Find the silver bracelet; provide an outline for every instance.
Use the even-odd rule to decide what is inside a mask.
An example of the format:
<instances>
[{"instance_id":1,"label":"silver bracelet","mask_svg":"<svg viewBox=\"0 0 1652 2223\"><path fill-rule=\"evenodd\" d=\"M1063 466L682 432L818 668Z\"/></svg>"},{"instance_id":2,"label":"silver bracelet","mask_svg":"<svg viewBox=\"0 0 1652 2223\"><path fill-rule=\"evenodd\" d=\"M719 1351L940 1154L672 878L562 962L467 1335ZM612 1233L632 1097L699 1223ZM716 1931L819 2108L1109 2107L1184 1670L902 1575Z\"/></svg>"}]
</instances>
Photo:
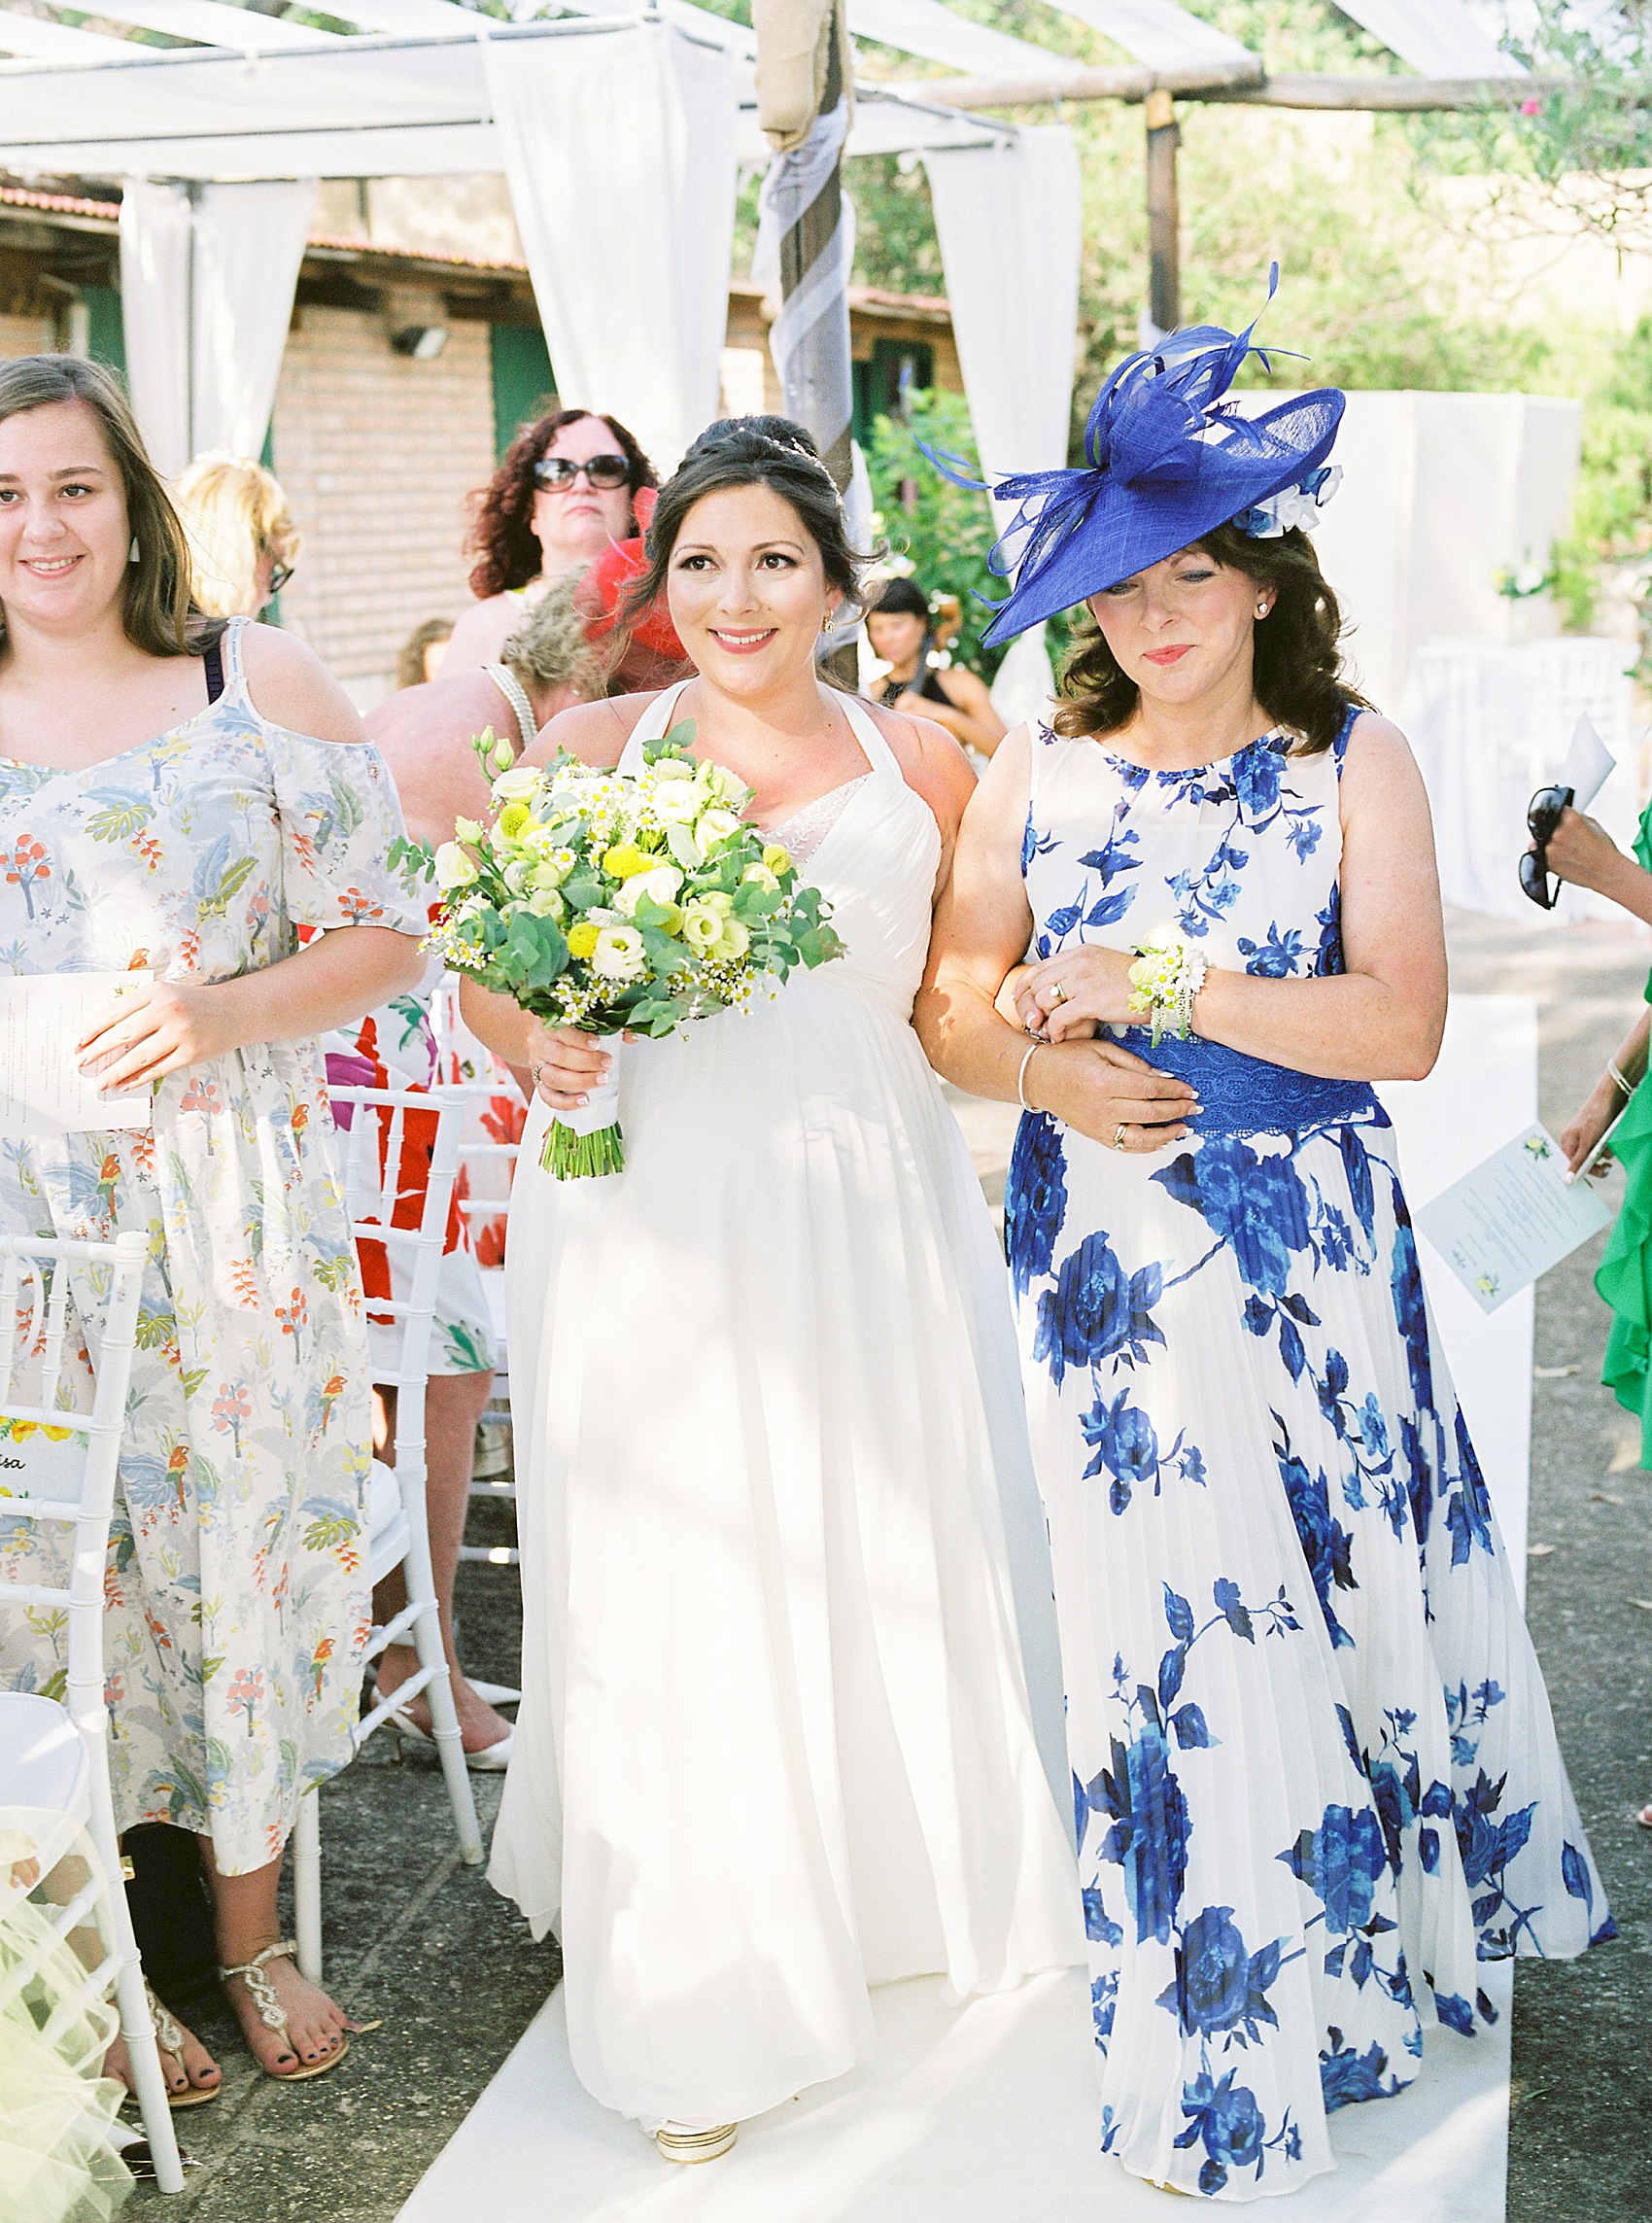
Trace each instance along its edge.
<instances>
[{"instance_id":1,"label":"silver bracelet","mask_svg":"<svg viewBox=\"0 0 1652 2223\"><path fill-rule=\"evenodd\" d=\"M1018 1070L1016 1090L1017 1099L1023 1111L1030 1113L1037 1111L1039 1107L1032 1106L1024 1094L1024 1081L1027 1069L1034 1055L1041 1049L1049 1045L1035 1040L1024 1052Z\"/></svg>"},{"instance_id":2,"label":"silver bracelet","mask_svg":"<svg viewBox=\"0 0 1652 2223\"><path fill-rule=\"evenodd\" d=\"M1606 1065L1606 1073L1626 1099L1632 1096L1635 1093L1635 1086L1629 1082L1613 1059L1608 1059Z\"/></svg>"}]
</instances>

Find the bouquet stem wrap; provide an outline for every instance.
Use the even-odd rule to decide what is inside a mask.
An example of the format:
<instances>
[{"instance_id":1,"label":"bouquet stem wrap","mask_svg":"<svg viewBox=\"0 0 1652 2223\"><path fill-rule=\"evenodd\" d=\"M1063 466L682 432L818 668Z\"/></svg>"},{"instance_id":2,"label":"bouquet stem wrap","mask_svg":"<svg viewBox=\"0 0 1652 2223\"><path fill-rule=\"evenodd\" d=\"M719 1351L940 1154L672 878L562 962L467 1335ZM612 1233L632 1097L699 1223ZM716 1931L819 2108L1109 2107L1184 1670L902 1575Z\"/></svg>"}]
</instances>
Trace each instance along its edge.
<instances>
[{"instance_id":1,"label":"bouquet stem wrap","mask_svg":"<svg viewBox=\"0 0 1652 2223\"><path fill-rule=\"evenodd\" d=\"M602 1038L611 1060L606 1081L589 1090L583 1106L555 1112L545 1133L540 1156L540 1168L560 1179L595 1177L624 1170L623 1139L620 1125L619 1075L622 1036L614 1034Z\"/></svg>"}]
</instances>

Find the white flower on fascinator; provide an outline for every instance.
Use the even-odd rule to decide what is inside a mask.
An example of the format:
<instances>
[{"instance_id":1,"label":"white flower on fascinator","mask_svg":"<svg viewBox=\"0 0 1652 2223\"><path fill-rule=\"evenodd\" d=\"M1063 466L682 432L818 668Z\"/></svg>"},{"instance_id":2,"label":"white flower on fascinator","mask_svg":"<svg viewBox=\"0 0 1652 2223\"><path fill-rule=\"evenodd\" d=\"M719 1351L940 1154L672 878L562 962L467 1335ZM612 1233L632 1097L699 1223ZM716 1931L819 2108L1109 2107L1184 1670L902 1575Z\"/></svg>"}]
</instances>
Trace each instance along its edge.
<instances>
[{"instance_id":1,"label":"white flower on fascinator","mask_svg":"<svg viewBox=\"0 0 1652 2223\"><path fill-rule=\"evenodd\" d=\"M1321 512L1339 488L1343 475L1341 466L1322 466L1297 484L1289 487L1233 518L1233 523L1250 537L1260 538L1278 538L1294 527L1312 533L1320 522Z\"/></svg>"}]
</instances>

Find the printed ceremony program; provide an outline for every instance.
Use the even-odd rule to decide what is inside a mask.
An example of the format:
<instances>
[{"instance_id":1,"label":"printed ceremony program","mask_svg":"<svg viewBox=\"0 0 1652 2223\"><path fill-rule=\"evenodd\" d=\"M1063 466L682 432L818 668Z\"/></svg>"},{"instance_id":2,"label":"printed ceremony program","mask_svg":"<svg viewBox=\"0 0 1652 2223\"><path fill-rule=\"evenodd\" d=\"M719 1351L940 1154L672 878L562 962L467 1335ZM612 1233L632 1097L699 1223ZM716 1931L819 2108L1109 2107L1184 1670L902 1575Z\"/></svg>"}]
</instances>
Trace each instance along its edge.
<instances>
[{"instance_id":1,"label":"printed ceremony program","mask_svg":"<svg viewBox=\"0 0 1652 2223\"><path fill-rule=\"evenodd\" d=\"M1544 1127L1532 1125L1417 1213L1417 1224L1486 1313L1493 1312L1608 1223L1612 1213L1587 1182L1566 1183L1566 1156Z\"/></svg>"},{"instance_id":2,"label":"printed ceremony program","mask_svg":"<svg viewBox=\"0 0 1652 2223\"><path fill-rule=\"evenodd\" d=\"M127 972L42 974L0 980L0 1135L10 1138L118 1129L150 1128L153 1115L153 1090L147 1086L107 1098L99 1094L99 1076L81 1072L76 1047L117 994L150 984L150 972Z\"/></svg>"}]
</instances>

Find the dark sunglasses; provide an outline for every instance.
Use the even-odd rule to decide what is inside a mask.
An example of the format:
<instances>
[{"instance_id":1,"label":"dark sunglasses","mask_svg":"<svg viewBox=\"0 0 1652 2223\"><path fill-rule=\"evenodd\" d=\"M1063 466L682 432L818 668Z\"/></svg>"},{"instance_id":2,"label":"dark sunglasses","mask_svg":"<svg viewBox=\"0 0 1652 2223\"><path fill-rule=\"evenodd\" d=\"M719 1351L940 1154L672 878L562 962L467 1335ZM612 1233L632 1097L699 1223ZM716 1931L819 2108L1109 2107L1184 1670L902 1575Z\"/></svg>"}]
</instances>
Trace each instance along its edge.
<instances>
[{"instance_id":1,"label":"dark sunglasses","mask_svg":"<svg viewBox=\"0 0 1652 2223\"><path fill-rule=\"evenodd\" d=\"M279 595L294 574L295 566L289 562L277 562L272 567L269 593L272 600Z\"/></svg>"},{"instance_id":2,"label":"dark sunglasses","mask_svg":"<svg viewBox=\"0 0 1652 2223\"><path fill-rule=\"evenodd\" d=\"M1569 786L1553 785L1535 792L1529 805L1527 823L1534 848L1522 854L1519 864L1520 886L1528 898L1540 907L1552 911L1558 899L1562 883L1547 872L1546 848L1564 812L1572 805L1575 790Z\"/></svg>"},{"instance_id":3,"label":"dark sunglasses","mask_svg":"<svg viewBox=\"0 0 1652 2223\"><path fill-rule=\"evenodd\" d=\"M578 462L564 457L545 457L535 464L533 476L537 485L546 491L567 491L572 487L579 474L583 471L591 488L610 490L629 484L632 468L628 458L621 453L605 453Z\"/></svg>"}]
</instances>

